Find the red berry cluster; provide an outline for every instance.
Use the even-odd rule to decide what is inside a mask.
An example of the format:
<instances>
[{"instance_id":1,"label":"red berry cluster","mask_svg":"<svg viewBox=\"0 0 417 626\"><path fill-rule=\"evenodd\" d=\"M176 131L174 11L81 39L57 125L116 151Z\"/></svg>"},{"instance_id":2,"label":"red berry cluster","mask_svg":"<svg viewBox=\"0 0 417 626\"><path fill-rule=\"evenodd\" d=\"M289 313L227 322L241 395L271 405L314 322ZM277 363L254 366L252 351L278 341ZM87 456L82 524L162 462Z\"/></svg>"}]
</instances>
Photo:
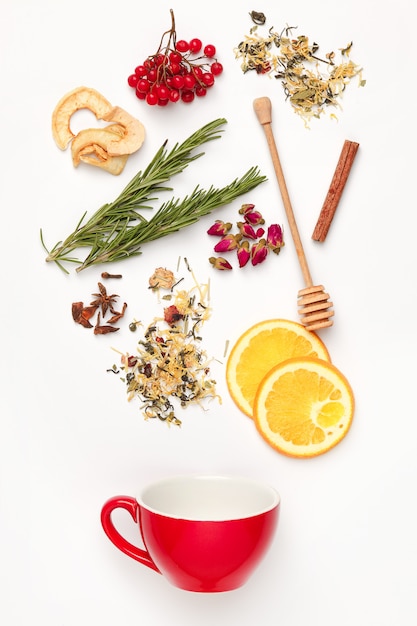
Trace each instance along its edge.
<instances>
[{"instance_id":1,"label":"red berry cluster","mask_svg":"<svg viewBox=\"0 0 417 626\"><path fill-rule=\"evenodd\" d=\"M214 85L216 79L223 71L223 66L215 59L216 51L215 45L209 44L204 46L200 39L194 38L189 41L183 39L177 41L173 11L171 10L172 25L170 30L163 34L159 47L156 53L147 57L144 62L136 67L134 73L128 76L128 83L135 91L137 98L144 101L149 105L165 106L170 103L181 101L188 103L192 102L196 97L204 97L209 89ZM169 40L164 43L166 36Z\"/></svg>"}]
</instances>

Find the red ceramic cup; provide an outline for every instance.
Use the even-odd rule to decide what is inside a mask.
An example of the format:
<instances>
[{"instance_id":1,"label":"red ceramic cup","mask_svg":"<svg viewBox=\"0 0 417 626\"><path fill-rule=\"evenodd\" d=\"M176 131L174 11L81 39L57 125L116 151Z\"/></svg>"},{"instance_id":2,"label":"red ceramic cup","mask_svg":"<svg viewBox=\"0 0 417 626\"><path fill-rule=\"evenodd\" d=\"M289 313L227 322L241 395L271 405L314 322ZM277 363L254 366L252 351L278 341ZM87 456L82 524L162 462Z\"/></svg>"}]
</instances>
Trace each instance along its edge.
<instances>
[{"instance_id":1,"label":"red ceramic cup","mask_svg":"<svg viewBox=\"0 0 417 626\"><path fill-rule=\"evenodd\" d=\"M271 486L247 478L227 476L175 476L154 483L144 488L138 497L118 496L109 499L102 508L101 521L104 531L117 548L129 556L166 577L169 582L179 588L196 592L218 592L229 591L243 586L265 555L273 539L278 523L280 507L280 496ZM127 510L138 525L144 548L140 548L127 541L114 526L111 517L113 511L120 508Z\"/></svg>"}]
</instances>

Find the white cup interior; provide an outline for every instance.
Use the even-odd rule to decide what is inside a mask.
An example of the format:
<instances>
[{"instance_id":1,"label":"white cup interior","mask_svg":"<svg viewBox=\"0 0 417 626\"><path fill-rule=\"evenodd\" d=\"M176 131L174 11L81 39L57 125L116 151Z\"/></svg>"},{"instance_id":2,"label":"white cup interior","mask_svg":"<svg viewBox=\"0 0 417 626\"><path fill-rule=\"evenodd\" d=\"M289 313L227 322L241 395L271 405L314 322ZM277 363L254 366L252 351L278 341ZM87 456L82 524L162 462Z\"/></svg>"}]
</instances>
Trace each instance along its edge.
<instances>
[{"instance_id":1,"label":"white cup interior","mask_svg":"<svg viewBox=\"0 0 417 626\"><path fill-rule=\"evenodd\" d=\"M276 490L268 485L248 478L228 476L175 476L154 483L144 488L137 499L140 504L147 509L163 515L176 518L193 520L216 521L238 519L255 516L272 509L280 503L280 497Z\"/></svg>"}]
</instances>

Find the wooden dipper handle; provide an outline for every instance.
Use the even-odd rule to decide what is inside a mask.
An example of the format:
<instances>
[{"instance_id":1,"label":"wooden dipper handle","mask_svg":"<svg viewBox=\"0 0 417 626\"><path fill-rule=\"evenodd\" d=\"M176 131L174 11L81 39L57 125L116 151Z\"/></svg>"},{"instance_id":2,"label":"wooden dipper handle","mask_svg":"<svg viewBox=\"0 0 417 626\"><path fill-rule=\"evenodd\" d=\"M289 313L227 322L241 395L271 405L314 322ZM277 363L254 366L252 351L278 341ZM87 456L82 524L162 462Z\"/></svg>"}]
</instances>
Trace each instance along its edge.
<instances>
[{"instance_id":1,"label":"wooden dipper handle","mask_svg":"<svg viewBox=\"0 0 417 626\"><path fill-rule=\"evenodd\" d=\"M258 120L264 129L275 172L282 198L291 233L306 286L309 287L313 286L312 280L304 252L297 225L295 219L279 156L274 137L271 125L272 121L272 108L270 99L267 97L262 97L254 100L253 105Z\"/></svg>"}]
</instances>

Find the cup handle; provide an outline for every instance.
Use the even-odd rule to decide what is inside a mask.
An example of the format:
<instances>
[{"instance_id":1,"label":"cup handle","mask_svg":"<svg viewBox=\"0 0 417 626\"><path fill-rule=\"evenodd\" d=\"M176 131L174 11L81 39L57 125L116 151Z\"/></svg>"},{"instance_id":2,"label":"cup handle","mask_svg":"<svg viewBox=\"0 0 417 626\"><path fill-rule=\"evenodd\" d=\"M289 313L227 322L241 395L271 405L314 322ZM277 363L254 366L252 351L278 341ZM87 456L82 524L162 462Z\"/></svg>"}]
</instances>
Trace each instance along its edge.
<instances>
[{"instance_id":1,"label":"cup handle","mask_svg":"<svg viewBox=\"0 0 417 626\"><path fill-rule=\"evenodd\" d=\"M127 541L117 530L112 522L111 515L116 508L122 508L129 512L134 521L138 523L140 507L134 498L127 496L116 496L109 499L102 508L101 515L101 524L106 534L112 543L119 549L127 555L159 573L161 573L153 561L150 555L146 549L141 549Z\"/></svg>"}]
</instances>

